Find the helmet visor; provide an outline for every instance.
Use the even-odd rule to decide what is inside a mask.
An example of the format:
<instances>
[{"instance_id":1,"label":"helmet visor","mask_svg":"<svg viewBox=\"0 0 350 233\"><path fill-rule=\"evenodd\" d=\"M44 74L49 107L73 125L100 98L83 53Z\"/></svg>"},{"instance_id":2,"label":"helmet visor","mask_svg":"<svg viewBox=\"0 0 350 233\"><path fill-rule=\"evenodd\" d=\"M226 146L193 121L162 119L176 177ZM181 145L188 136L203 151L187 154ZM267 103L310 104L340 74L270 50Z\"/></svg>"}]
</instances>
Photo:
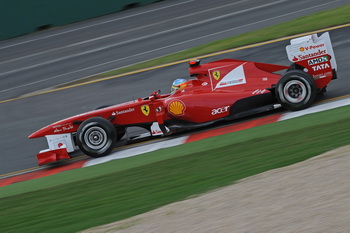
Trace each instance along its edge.
<instances>
[{"instance_id":1,"label":"helmet visor","mask_svg":"<svg viewBox=\"0 0 350 233\"><path fill-rule=\"evenodd\" d=\"M171 89L171 93L173 93L179 89L181 87L179 86L172 86Z\"/></svg>"}]
</instances>

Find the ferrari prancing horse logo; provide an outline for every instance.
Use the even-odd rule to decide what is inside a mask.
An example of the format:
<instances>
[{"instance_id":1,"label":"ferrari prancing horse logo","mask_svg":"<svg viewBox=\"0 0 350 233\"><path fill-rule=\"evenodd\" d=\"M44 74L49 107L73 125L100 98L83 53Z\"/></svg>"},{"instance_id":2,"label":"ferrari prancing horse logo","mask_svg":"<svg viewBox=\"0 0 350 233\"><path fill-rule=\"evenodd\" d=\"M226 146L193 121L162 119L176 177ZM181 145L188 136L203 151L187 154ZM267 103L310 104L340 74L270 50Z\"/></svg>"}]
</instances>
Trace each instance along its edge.
<instances>
[{"instance_id":1,"label":"ferrari prancing horse logo","mask_svg":"<svg viewBox=\"0 0 350 233\"><path fill-rule=\"evenodd\" d=\"M142 107L141 105L141 110L144 115L147 116L149 115L150 111L149 105L143 105Z\"/></svg>"},{"instance_id":2,"label":"ferrari prancing horse logo","mask_svg":"<svg viewBox=\"0 0 350 233\"><path fill-rule=\"evenodd\" d=\"M217 80L219 80L221 75L220 72L221 71L216 70L218 71L214 71L213 73L213 77Z\"/></svg>"}]
</instances>

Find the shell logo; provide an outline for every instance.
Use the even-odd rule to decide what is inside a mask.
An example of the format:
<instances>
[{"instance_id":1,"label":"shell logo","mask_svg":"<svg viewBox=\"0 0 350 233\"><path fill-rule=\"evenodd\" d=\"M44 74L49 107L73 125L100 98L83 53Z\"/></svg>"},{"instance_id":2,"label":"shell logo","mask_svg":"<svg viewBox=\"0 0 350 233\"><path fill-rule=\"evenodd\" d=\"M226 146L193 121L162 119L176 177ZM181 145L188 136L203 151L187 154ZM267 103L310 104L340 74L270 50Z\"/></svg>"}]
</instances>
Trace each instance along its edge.
<instances>
[{"instance_id":1,"label":"shell logo","mask_svg":"<svg viewBox=\"0 0 350 233\"><path fill-rule=\"evenodd\" d=\"M302 52L304 52L305 48L304 47L300 47L299 50Z\"/></svg>"},{"instance_id":2,"label":"shell logo","mask_svg":"<svg viewBox=\"0 0 350 233\"><path fill-rule=\"evenodd\" d=\"M178 100L174 100L176 101L172 101L168 106L169 112L173 114L174 115L183 115L185 111L186 108L183 102Z\"/></svg>"}]
</instances>

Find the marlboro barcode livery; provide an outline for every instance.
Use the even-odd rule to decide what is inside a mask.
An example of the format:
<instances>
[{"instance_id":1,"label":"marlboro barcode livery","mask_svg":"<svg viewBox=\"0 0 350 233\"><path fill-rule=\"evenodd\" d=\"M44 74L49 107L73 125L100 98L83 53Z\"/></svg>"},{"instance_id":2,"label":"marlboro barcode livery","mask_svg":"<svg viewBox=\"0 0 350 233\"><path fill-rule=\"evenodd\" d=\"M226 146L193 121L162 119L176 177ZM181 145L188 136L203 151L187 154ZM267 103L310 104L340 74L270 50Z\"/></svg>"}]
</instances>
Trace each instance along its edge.
<instances>
[{"instance_id":1,"label":"marlboro barcode livery","mask_svg":"<svg viewBox=\"0 0 350 233\"><path fill-rule=\"evenodd\" d=\"M92 157L99 157L107 155L114 149L117 141L124 137L129 127L141 127L149 131L149 136L162 136L209 125L217 121L230 120L282 107L288 110L295 111L307 108L314 102L317 94L324 92L329 82L336 77L337 65L328 32L319 37L315 34L298 38L291 40L291 44L286 47L288 59L292 62L292 66L286 66L231 59L224 59L200 65L200 60L194 60L189 63L189 69L190 79L176 79L172 86L171 93L167 94L161 94L157 91L146 97L129 102L105 107L64 119L45 127L30 135L29 138L46 137L49 145L49 149L41 151L37 156L40 165L70 158L69 153L79 149L84 153ZM285 74L276 74L277 70Z\"/></svg>"}]
</instances>

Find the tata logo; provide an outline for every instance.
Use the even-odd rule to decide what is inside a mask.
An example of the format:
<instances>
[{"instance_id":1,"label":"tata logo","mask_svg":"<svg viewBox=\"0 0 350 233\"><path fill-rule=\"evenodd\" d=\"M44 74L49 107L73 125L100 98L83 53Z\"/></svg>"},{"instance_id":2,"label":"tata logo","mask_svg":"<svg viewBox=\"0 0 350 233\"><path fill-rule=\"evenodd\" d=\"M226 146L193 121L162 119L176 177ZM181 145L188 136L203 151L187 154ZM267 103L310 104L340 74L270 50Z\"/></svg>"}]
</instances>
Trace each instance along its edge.
<instances>
[{"instance_id":1,"label":"tata logo","mask_svg":"<svg viewBox=\"0 0 350 233\"><path fill-rule=\"evenodd\" d=\"M322 64L310 67L315 71L317 71L325 69L330 68L329 64L327 63L323 64Z\"/></svg>"},{"instance_id":2,"label":"tata logo","mask_svg":"<svg viewBox=\"0 0 350 233\"><path fill-rule=\"evenodd\" d=\"M223 106L225 107L215 108L217 109L212 109L212 115L222 114L223 113L227 112L230 106Z\"/></svg>"},{"instance_id":3,"label":"tata logo","mask_svg":"<svg viewBox=\"0 0 350 233\"><path fill-rule=\"evenodd\" d=\"M308 65L310 65L308 66L317 64L321 63L326 62L328 61L328 57L327 56L323 56L323 57L313 59L309 60L308 61Z\"/></svg>"}]
</instances>

